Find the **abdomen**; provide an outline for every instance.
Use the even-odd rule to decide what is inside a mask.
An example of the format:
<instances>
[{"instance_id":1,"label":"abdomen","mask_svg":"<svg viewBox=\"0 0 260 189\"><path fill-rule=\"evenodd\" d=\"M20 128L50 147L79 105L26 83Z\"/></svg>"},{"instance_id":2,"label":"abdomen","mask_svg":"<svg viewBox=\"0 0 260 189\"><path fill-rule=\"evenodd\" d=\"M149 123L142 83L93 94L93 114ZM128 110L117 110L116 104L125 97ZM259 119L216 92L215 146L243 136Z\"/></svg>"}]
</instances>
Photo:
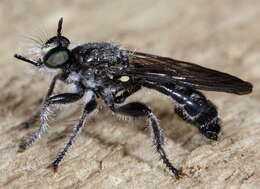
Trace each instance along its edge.
<instances>
[{"instance_id":1,"label":"abdomen","mask_svg":"<svg viewBox=\"0 0 260 189\"><path fill-rule=\"evenodd\" d=\"M205 96L200 92L190 88L182 87L177 85L171 84L162 84L164 85L149 82L143 86L154 89L165 94L173 99L175 105L175 112L184 120L189 122L197 127L203 135L210 139L217 140L217 136L220 131L219 121L218 114L217 110L215 106L211 101L207 100Z\"/></svg>"}]
</instances>

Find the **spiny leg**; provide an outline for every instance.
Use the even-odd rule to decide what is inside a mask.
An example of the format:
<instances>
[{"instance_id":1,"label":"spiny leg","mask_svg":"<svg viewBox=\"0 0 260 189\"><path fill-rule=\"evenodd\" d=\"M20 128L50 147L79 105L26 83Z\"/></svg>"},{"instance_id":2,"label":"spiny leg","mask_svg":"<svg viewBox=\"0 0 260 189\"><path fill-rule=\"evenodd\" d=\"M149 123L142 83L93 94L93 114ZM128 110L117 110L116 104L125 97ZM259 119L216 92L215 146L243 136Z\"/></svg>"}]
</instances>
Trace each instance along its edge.
<instances>
[{"instance_id":1,"label":"spiny leg","mask_svg":"<svg viewBox=\"0 0 260 189\"><path fill-rule=\"evenodd\" d=\"M159 126L159 124L157 118L147 106L141 103L137 102L131 102L133 103L128 103L128 104L117 107L113 104L108 104L112 111L122 114L130 116L138 117L141 116L147 116L150 122L150 127L152 131L153 135L153 142L156 149L167 168L174 174L177 179L181 176L182 172L174 167L170 162L162 146L164 144L164 140L162 130Z\"/></svg>"},{"instance_id":2,"label":"spiny leg","mask_svg":"<svg viewBox=\"0 0 260 189\"><path fill-rule=\"evenodd\" d=\"M50 105L61 104L65 104L74 102L82 98L83 94L79 93L80 94L72 93L65 93L61 94L48 98L43 105L42 110L40 114L40 125L36 132L34 134L28 141L24 143L19 146L19 152L21 152L23 151L30 146L38 139L39 139L46 129L47 125L48 115L49 111L49 107Z\"/></svg>"},{"instance_id":3,"label":"spiny leg","mask_svg":"<svg viewBox=\"0 0 260 189\"><path fill-rule=\"evenodd\" d=\"M56 172L60 163L63 159L70 148L71 148L75 141L77 136L78 136L83 127L85 123L86 117L90 114L96 109L97 105L96 101L93 97L85 106L85 107L80 118L78 123L77 124L74 128L73 132L69 140L69 141L64 148L62 152L60 152L57 158L49 167L52 167L54 170Z\"/></svg>"},{"instance_id":4,"label":"spiny leg","mask_svg":"<svg viewBox=\"0 0 260 189\"><path fill-rule=\"evenodd\" d=\"M50 97L53 92L55 85L58 79L59 80L64 80L65 75L63 74L57 74L52 80L47 93L45 97L46 98L42 98L36 103L40 105L44 103L44 101ZM40 117L40 113L41 113L39 109L36 113L34 113L32 117L25 121L19 124L19 125L23 127L28 128L32 126L37 122L39 117Z\"/></svg>"}]
</instances>

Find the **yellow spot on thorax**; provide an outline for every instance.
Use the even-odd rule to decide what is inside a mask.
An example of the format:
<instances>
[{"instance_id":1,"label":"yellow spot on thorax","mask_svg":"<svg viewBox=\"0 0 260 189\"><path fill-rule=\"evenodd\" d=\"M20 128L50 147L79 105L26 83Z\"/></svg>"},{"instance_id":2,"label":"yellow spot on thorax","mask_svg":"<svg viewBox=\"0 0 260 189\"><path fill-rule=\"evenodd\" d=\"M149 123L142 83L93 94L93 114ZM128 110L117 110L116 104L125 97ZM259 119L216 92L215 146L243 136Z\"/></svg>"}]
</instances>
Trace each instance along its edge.
<instances>
[{"instance_id":1,"label":"yellow spot on thorax","mask_svg":"<svg viewBox=\"0 0 260 189\"><path fill-rule=\"evenodd\" d=\"M118 80L122 82L126 82L130 80L129 76L121 76Z\"/></svg>"}]
</instances>

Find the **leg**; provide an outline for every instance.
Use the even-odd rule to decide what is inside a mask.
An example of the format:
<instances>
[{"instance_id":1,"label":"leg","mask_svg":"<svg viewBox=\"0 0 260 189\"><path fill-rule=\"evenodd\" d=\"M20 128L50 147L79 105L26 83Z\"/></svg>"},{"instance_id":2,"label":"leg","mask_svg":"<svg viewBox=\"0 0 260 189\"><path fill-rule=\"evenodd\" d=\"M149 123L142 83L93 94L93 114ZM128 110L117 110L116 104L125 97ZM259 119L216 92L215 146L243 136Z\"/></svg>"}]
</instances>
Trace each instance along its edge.
<instances>
[{"instance_id":1,"label":"leg","mask_svg":"<svg viewBox=\"0 0 260 189\"><path fill-rule=\"evenodd\" d=\"M117 96L114 97L115 104L116 103L118 103L119 104L124 102L126 98L127 98L134 93L138 91L141 87L142 86L136 86L138 85L134 86L124 91L121 95Z\"/></svg>"},{"instance_id":2,"label":"leg","mask_svg":"<svg viewBox=\"0 0 260 189\"><path fill-rule=\"evenodd\" d=\"M41 98L37 104L39 103L39 105L44 103L44 100L48 99L51 95L53 92L55 85L58 79L59 80L64 80L64 75L62 74L57 74L52 80L50 86L46 95L45 99L43 98ZM25 121L19 124L20 125L26 128L28 128L34 125L37 121L40 115L40 111L37 111L32 117Z\"/></svg>"},{"instance_id":3,"label":"leg","mask_svg":"<svg viewBox=\"0 0 260 189\"><path fill-rule=\"evenodd\" d=\"M62 152L60 152L56 160L50 165L54 170L56 172L60 163L63 159L68 151L72 146L83 127L87 116L95 110L97 106L96 100L93 97L85 106L85 107L77 125L75 126L72 134L69 140L69 141L65 147Z\"/></svg>"},{"instance_id":4,"label":"leg","mask_svg":"<svg viewBox=\"0 0 260 189\"><path fill-rule=\"evenodd\" d=\"M30 146L38 139L39 139L46 129L47 125L48 115L49 111L49 107L50 105L61 104L65 104L74 102L80 99L83 95L83 94L66 93L62 94L61 94L48 98L43 105L42 110L40 114L40 126L33 136L27 142L22 144L19 146L20 150L18 151L23 151Z\"/></svg>"},{"instance_id":5,"label":"leg","mask_svg":"<svg viewBox=\"0 0 260 189\"><path fill-rule=\"evenodd\" d=\"M114 104L108 104L112 111L122 114L130 116L138 117L139 116L147 116L150 122L150 124L149 124L153 134L153 142L156 149L167 168L174 174L176 178L179 178L182 173L181 171L176 169L170 162L162 146L164 144L164 140L161 128L160 129L158 121L156 117L148 107L141 103L137 102L133 102L116 108Z\"/></svg>"}]
</instances>

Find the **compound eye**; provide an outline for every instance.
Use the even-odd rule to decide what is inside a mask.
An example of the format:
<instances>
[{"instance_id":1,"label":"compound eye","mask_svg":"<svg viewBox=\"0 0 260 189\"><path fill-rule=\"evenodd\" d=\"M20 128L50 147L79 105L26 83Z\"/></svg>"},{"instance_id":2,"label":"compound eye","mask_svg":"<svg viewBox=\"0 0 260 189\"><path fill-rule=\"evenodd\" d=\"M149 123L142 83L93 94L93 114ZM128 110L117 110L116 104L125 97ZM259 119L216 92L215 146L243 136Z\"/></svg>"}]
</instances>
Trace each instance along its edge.
<instances>
[{"instance_id":1,"label":"compound eye","mask_svg":"<svg viewBox=\"0 0 260 189\"><path fill-rule=\"evenodd\" d=\"M70 57L69 55L69 51L66 49L54 49L52 50L48 53L46 55L44 59L44 62L46 66L51 68L55 68L59 67L63 65L67 62L68 62Z\"/></svg>"}]
</instances>

